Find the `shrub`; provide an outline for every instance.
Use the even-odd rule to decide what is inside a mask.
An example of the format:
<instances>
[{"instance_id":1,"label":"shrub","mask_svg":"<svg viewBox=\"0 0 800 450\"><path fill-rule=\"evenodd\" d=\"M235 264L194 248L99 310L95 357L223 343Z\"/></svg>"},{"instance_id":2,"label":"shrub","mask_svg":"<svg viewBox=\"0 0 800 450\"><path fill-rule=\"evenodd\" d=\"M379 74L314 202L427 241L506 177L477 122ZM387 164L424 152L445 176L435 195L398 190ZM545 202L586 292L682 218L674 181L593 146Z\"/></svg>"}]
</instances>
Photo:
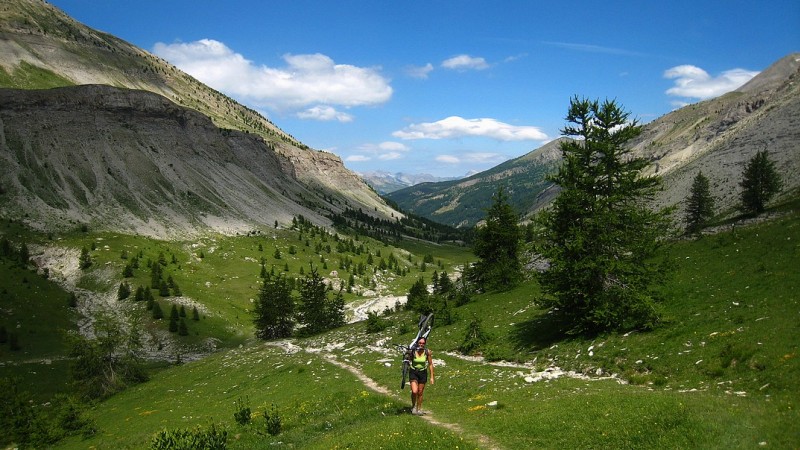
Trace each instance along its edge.
<instances>
[{"instance_id":1,"label":"shrub","mask_svg":"<svg viewBox=\"0 0 800 450\"><path fill-rule=\"evenodd\" d=\"M385 330L389 326L389 322L381 318L377 313L373 312L368 312L368 317L366 323L366 333L374 333L379 332Z\"/></svg>"},{"instance_id":2,"label":"shrub","mask_svg":"<svg viewBox=\"0 0 800 450\"><path fill-rule=\"evenodd\" d=\"M474 315L467 327L464 340L459 347L459 351L463 354L467 355L479 352L484 345L489 341L489 337L483 329L481 319Z\"/></svg>"},{"instance_id":3,"label":"shrub","mask_svg":"<svg viewBox=\"0 0 800 450\"><path fill-rule=\"evenodd\" d=\"M250 407L246 405L245 400L244 402L241 397L235 402L234 418L237 424L242 425L246 425L250 423L251 417L251 411Z\"/></svg>"},{"instance_id":4,"label":"shrub","mask_svg":"<svg viewBox=\"0 0 800 450\"><path fill-rule=\"evenodd\" d=\"M198 427L194 430L164 430L156 434L153 438L150 445L150 450L192 450L196 449L215 450L223 450L227 448L227 431L223 429L217 430L216 426L212 424L209 430L204 430Z\"/></svg>"},{"instance_id":5,"label":"shrub","mask_svg":"<svg viewBox=\"0 0 800 450\"><path fill-rule=\"evenodd\" d=\"M273 403L270 411L265 409L264 415L266 422L266 429L269 434L273 436L280 434L282 426L281 419L276 407Z\"/></svg>"}]
</instances>

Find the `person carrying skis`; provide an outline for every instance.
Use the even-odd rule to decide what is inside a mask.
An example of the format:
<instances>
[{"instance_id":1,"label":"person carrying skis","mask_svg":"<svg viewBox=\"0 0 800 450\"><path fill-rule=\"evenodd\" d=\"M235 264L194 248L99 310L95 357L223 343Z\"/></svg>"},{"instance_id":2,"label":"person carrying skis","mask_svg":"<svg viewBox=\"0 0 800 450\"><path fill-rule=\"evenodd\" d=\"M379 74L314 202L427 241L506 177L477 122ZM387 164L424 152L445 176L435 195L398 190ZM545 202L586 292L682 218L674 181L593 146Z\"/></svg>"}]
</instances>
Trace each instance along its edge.
<instances>
[{"instance_id":1,"label":"person carrying skis","mask_svg":"<svg viewBox=\"0 0 800 450\"><path fill-rule=\"evenodd\" d=\"M412 415L423 415L422 406L423 398L423 394L426 384L429 379L432 386L434 383L434 367L431 355L431 351L425 347L426 343L426 337L421 337L417 342L415 347L412 351L411 359L412 363L409 372L409 378L411 386ZM427 373L430 369L430 374Z\"/></svg>"}]
</instances>

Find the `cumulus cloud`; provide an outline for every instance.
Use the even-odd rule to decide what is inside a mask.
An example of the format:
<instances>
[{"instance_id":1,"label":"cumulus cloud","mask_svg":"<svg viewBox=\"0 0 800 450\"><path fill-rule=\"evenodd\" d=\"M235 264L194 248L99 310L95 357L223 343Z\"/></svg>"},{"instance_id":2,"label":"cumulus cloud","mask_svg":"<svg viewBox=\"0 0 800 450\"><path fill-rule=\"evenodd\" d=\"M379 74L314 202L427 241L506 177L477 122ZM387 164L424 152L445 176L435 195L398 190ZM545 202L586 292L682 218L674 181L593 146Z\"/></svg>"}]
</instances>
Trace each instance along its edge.
<instances>
[{"instance_id":1,"label":"cumulus cloud","mask_svg":"<svg viewBox=\"0 0 800 450\"><path fill-rule=\"evenodd\" d=\"M424 66L406 66L405 73L409 76L413 78L423 79L427 79L429 75L434 69L433 64L429 63Z\"/></svg>"},{"instance_id":2,"label":"cumulus cloud","mask_svg":"<svg viewBox=\"0 0 800 450\"><path fill-rule=\"evenodd\" d=\"M448 155L444 154L446 155L439 155L434 159L438 162L450 164L457 164L461 162L461 160L456 156L452 155Z\"/></svg>"},{"instance_id":3,"label":"cumulus cloud","mask_svg":"<svg viewBox=\"0 0 800 450\"><path fill-rule=\"evenodd\" d=\"M398 152L389 152L380 155L377 157L381 160L395 160L403 158L402 154Z\"/></svg>"},{"instance_id":4,"label":"cumulus cloud","mask_svg":"<svg viewBox=\"0 0 800 450\"><path fill-rule=\"evenodd\" d=\"M457 165L461 164L473 166L477 166L496 165L505 161L509 158L503 154L487 152L468 152L461 152L457 155L449 154L442 154L435 157L435 161L445 164L452 165Z\"/></svg>"},{"instance_id":5,"label":"cumulus cloud","mask_svg":"<svg viewBox=\"0 0 800 450\"><path fill-rule=\"evenodd\" d=\"M328 56L321 54L283 55L285 66L276 68L257 64L229 48L223 43L209 38L189 43L155 44L153 52L204 83L218 90L261 106L279 110L295 110L309 107L313 105L319 109L312 108L302 113L305 117L320 120L347 120L347 115L332 112L332 106L350 107L374 105L385 103L391 98L393 91L388 80L380 74L379 68L363 67L336 63Z\"/></svg>"},{"instance_id":6,"label":"cumulus cloud","mask_svg":"<svg viewBox=\"0 0 800 450\"><path fill-rule=\"evenodd\" d=\"M714 78L701 68L691 65L680 65L669 69L664 72L664 77L674 80L675 86L665 91L668 95L702 100L712 98L734 90L742 86L760 72L741 69L734 69L726 71Z\"/></svg>"},{"instance_id":7,"label":"cumulus cloud","mask_svg":"<svg viewBox=\"0 0 800 450\"><path fill-rule=\"evenodd\" d=\"M545 140L549 137L538 128L531 126L516 126L504 123L490 118L468 119L456 116L452 116L436 122L413 124L402 130L393 132L393 136L406 140L421 139L453 139L463 137L487 137L502 141Z\"/></svg>"},{"instance_id":8,"label":"cumulus cloud","mask_svg":"<svg viewBox=\"0 0 800 450\"><path fill-rule=\"evenodd\" d=\"M359 154L349 156L344 160L354 162L360 162L369 161L375 158L383 161L395 160L403 158L410 148L403 143L391 141L386 141L378 144L368 143L358 147Z\"/></svg>"},{"instance_id":9,"label":"cumulus cloud","mask_svg":"<svg viewBox=\"0 0 800 450\"><path fill-rule=\"evenodd\" d=\"M296 114L298 118L305 119L310 119L322 121L329 121L350 122L353 120L353 116L347 113L341 112L329 106L316 106L300 112Z\"/></svg>"},{"instance_id":10,"label":"cumulus cloud","mask_svg":"<svg viewBox=\"0 0 800 450\"><path fill-rule=\"evenodd\" d=\"M442 62L441 66L444 68L456 70L482 70L490 67L484 58L480 57L473 57L469 55L463 54L448 59Z\"/></svg>"}]
</instances>

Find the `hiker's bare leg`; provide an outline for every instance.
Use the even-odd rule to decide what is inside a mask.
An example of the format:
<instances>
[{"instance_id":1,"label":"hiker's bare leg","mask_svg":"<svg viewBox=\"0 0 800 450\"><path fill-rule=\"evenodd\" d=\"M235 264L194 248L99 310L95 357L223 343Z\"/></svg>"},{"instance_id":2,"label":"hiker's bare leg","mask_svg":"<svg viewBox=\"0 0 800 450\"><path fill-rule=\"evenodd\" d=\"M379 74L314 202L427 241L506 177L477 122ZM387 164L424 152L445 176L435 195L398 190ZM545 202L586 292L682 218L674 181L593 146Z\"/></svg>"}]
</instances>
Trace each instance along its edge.
<instances>
[{"instance_id":1,"label":"hiker's bare leg","mask_svg":"<svg viewBox=\"0 0 800 450\"><path fill-rule=\"evenodd\" d=\"M412 413L416 405L418 396L419 386L417 380L413 380L409 383L411 383L411 399Z\"/></svg>"},{"instance_id":2,"label":"hiker's bare leg","mask_svg":"<svg viewBox=\"0 0 800 450\"><path fill-rule=\"evenodd\" d=\"M420 412L422 407L423 395L425 384L418 384L418 392L416 396L416 408L418 412Z\"/></svg>"}]
</instances>

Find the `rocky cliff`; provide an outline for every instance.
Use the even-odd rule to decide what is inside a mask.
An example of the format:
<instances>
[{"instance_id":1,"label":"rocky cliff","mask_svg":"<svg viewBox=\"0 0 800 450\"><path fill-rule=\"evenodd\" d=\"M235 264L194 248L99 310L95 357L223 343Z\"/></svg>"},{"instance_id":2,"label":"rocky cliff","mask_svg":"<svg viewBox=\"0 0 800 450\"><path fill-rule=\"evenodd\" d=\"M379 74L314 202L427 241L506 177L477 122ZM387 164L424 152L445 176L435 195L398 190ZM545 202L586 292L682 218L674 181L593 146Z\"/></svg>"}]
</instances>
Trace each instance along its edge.
<instances>
[{"instance_id":1,"label":"rocky cliff","mask_svg":"<svg viewBox=\"0 0 800 450\"><path fill-rule=\"evenodd\" d=\"M41 0L5 0L0 6L0 87L25 89L3 89L0 95L0 147L4 170L0 178L3 200L0 217L23 218L42 229L88 222L102 228L140 232L161 237L205 230L237 232L276 222L286 222L299 213L320 224L329 222L326 217L348 208L359 209L384 219L400 216L355 174L345 168L338 156L308 148L261 115L206 86L166 62L111 35L87 28Z\"/></svg>"},{"instance_id":2,"label":"rocky cliff","mask_svg":"<svg viewBox=\"0 0 800 450\"><path fill-rule=\"evenodd\" d=\"M2 215L8 218L22 218L39 229L72 228L79 224L162 237L177 236L211 230L227 233L248 232L260 227L289 222L294 215L300 214L319 222L327 222L325 215L340 213L344 208L369 202L370 198L361 194L362 184L356 175L349 172L341 173L341 162L333 155L293 147L283 142L269 142L257 134L219 128L206 116L149 92L95 85L87 85L46 90L0 89L0 159L3 169L0 175L0 190L3 202Z\"/></svg>"}]
</instances>

